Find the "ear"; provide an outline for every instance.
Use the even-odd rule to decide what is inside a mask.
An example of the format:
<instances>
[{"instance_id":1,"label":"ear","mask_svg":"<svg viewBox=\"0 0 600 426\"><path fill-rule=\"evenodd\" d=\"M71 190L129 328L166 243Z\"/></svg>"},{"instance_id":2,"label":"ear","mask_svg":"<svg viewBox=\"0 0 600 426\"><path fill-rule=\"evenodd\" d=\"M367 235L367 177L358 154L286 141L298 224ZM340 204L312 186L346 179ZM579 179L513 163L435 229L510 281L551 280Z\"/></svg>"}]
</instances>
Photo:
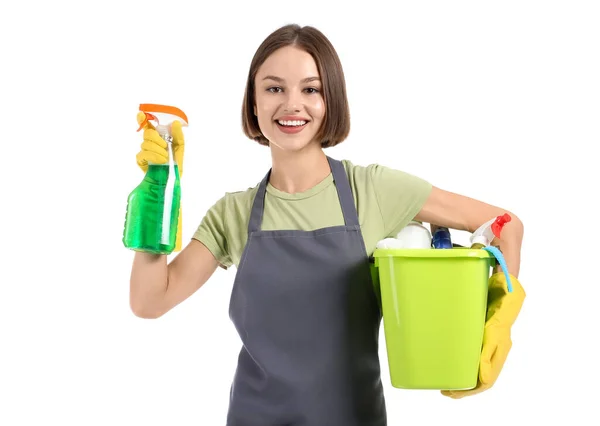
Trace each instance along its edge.
<instances>
[{"instance_id":1,"label":"ear","mask_svg":"<svg viewBox=\"0 0 600 426\"><path fill-rule=\"evenodd\" d=\"M257 115L257 108L255 104L253 108L254 114L256 117Z\"/></svg>"}]
</instances>

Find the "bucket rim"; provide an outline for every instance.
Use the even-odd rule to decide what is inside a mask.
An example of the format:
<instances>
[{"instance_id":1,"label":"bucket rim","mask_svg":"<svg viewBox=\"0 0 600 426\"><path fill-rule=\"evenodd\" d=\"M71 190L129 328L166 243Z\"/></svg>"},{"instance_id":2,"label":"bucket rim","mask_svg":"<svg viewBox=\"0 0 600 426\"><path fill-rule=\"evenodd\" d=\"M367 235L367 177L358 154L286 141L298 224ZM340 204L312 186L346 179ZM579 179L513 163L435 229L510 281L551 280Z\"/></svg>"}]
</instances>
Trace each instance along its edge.
<instances>
[{"instance_id":1,"label":"bucket rim","mask_svg":"<svg viewBox=\"0 0 600 426\"><path fill-rule=\"evenodd\" d=\"M495 257L492 254L485 250L481 249L474 249L458 247L450 249L399 249L395 248L377 249L373 252L373 258L379 258L402 257L419 258L469 258L490 259Z\"/></svg>"}]
</instances>

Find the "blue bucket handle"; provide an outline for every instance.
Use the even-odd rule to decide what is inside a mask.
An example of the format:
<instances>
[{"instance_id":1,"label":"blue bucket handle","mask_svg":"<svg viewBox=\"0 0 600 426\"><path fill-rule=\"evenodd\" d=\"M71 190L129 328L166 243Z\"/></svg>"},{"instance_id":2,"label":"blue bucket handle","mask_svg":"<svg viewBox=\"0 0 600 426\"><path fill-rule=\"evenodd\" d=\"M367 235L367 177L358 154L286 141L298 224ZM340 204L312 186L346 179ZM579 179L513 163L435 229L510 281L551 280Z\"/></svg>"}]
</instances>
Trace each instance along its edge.
<instances>
[{"instance_id":1,"label":"blue bucket handle","mask_svg":"<svg viewBox=\"0 0 600 426\"><path fill-rule=\"evenodd\" d=\"M506 280L508 289L508 292L512 292L512 286L509 273L507 267L504 257L501 251L496 247L490 245L482 248L492 254L496 258L502 269L505 275Z\"/></svg>"}]
</instances>

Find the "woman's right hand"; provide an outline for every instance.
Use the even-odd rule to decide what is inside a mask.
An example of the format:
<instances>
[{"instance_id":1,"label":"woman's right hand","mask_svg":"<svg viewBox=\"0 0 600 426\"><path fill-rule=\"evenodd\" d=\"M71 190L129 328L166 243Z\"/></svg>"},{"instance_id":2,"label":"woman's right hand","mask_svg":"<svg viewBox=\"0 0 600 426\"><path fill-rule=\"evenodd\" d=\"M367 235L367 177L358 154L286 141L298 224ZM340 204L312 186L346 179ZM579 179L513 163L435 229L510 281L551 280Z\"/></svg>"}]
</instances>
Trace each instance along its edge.
<instances>
[{"instance_id":1,"label":"woman's right hand","mask_svg":"<svg viewBox=\"0 0 600 426\"><path fill-rule=\"evenodd\" d=\"M168 150L166 142L158 133L150 121L146 120L146 114L140 111L137 115L138 124L143 127L143 141L141 145L141 149L136 156L136 160L138 165L144 173L147 171L148 163L163 164L168 161ZM178 166L180 176L183 175L184 137L181 122L173 121L171 128L171 134L173 138L172 144L174 159Z\"/></svg>"},{"instance_id":2,"label":"woman's right hand","mask_svg":"<svg viewBox=\"0 0 600 426\"><path fill-rule=\"evenodd\" d=\"M145 113L140 111L137 115L137 121L143 131L143 141L141 145L141 150L137 153L136 158L137 164L145 174L148 168L148 163L159 164L165 164L168 160L168 147L167 143L159 134L155 128L146 117ZM175 120L171 126L172 145L173 155L179 170L179 176L181 177L183 173L184 137L181 122ZM182 248L182 209L180 206L178 217L178 222L174 252L179 252Z\"/></svg>"},{"instance_id":3,"label":"woman's right hand","mask_svg":"<svg viewBox=\"0 0 600 426\"><path fill-rule=\"evenodd\" d=\"M142 318L158 318L189 297L203 285L212 275L218 266L218 262L210 251L200 241L193 239L182 251L181 246L182 215L180 209L175 252L181 251L170 264L167 264L167 255L156 255L140 252L135 253L130 282L130 305L134 314ZM148 163L163 164L168 160L168 154L167 143L158 133L152 124L145 120L145 114L141 111L137 116L137 120L144 132L140 151L136 156L137 163L144 173L148 170ZM171 129L174 157L181 175L183 171L184 140L181 122L175 121L172 125Z\"/></svg>"}]
</instances>

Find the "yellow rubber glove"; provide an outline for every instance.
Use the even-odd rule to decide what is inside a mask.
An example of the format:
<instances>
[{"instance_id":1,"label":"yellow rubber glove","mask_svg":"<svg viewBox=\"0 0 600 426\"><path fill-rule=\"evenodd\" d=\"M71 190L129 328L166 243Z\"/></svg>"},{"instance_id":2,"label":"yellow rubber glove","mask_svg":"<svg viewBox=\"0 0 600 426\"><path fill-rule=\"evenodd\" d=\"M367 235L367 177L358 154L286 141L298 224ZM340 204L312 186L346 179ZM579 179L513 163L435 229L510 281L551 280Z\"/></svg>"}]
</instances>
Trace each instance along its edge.
<instances>
[{"instance_id":1,"label":"yellow rubber glove","mask_svg":"<svg viewBox=\"0 0 600 426\"><path fill-rule=\"evenodd\" d=\"M141 149L136 156L136 160L138 165L145 174L147 170L149 162L155 164L165 164L168 160L168 147L167 143L159 134L154 127L146 118L145 114L140 111L137 115L137 121L139 125L143 125L143 141L141 145ZM171 128L171 134L173 138L172 145L174 159L178 166L180 177L183 175L183 162L185 142L181 122L173 121ZM177 252L181 250L182 240L182 209L180 205L175 248L174 251Z\"/></svg>"},{"instance_id":2,"label":"yellow rubber glove","mask_svg":"<svg viewBox=\"0 0 600 426\"><path fill-rule=\"evenodd\" d=\"M480 393L492 387L499 376L512 346L511 333L511 328L520 312L526 295L524 290L517 278L511 275L512 292L508 292L507 282L503 271L492 275L489 280L488 306L483 341L478 382L477 386L473 389L461 391L442 391L443 395L456 399Z\"/></svg>"}]
</instances>

